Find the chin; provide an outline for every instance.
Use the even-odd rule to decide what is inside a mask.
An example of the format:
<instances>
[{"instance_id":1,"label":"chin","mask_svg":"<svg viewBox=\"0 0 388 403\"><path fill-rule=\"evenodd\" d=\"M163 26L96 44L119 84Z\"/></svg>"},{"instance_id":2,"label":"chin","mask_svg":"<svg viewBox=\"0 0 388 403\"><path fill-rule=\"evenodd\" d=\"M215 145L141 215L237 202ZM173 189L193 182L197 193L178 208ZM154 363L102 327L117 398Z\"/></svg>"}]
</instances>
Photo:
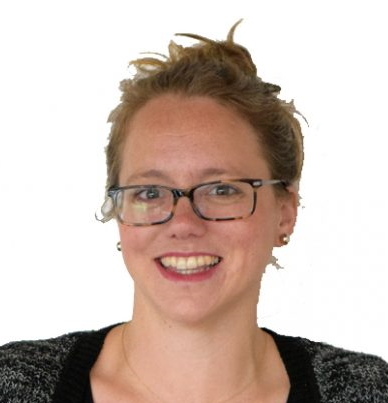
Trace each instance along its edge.
<instances>
[{"instance_id":1,"label":"chin","mask_svg":"<svg viewBox=\"0 0 388 403\"><path fill-rule=\"evenodd\" d=\"M203 306L199 306L195 302L191 301L180 301L178 305L174 310L165 311L164 314L165 318L171 323L174 323L181 326L192 327L200 327L204 325L214 321L217 316L214 311L209 310L209 307Z\"/></svg>"},{"instance_id":2,"label":"chin","mask_svg":"<svg viewBox=\"0 0 388 403\"><path fill-rule=\"evenodd\" d=\"M256 320L256 311L258 298L258 294L257 290L251 290L253 295L248 291L244 293L244 296L240 295L236 295L227 300L220 301L220 299L212 300L203 298L199 299L195 298L181 298L174 304L169 303L169 306L159 307L164 310L163 315L168 323L174 323L182 327L195 328L207 328L216 326L222 322L232 323L243 315L246 319L247 312L254 312L253 319Z\"/></svg>"}]
</instances>

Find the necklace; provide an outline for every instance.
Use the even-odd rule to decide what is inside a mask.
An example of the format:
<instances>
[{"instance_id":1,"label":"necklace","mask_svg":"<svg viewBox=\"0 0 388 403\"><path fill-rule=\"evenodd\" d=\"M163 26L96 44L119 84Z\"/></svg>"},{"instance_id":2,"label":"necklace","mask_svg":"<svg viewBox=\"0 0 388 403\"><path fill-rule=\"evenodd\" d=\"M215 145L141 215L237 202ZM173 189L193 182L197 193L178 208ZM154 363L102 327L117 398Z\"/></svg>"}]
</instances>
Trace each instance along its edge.
<instances>
[{"instance_id":1,"label":"necklace","mask_svg":"<svg viewBox=\"0 0 388 403\"><path fill-rule=\"evenodd\" d=\"M130 322L126 322L123 326L121 334L121 341L124 358L127 366L137 380L148 392L148 393L156 398L158 402L163 403L169 403L164 399L159 396L150 386L145 383L135 370L131 364L127 354L126 347L124 340L125 336L125 332L129 323ZM239 389L230 396L225 399L221 399L220 401L216 401L215 403L227 403L234 398L241 394L250 387L255 380L256 380L256 376L253 376L250 380ZM263 358L265 354L267 347L267 343L268 337L265 333L265 340L262 353L261 354L261 358ZM151 402L147 397L147 401ZM153 400L152 403L156 403Z\"/></svg>"}]
</instances>

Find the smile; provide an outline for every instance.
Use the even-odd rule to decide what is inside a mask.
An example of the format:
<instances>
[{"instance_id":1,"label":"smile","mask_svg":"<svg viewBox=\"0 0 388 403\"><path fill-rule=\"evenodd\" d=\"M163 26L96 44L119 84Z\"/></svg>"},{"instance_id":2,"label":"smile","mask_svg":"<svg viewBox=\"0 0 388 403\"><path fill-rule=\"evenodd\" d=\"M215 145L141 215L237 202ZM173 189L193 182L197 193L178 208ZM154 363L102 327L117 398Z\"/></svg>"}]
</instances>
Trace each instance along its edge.
<instances>
[{"instance_id":1,"label":"smile","mask_svg":"<svg viewBox=\"0 0 388 403\"><path fill-rule=\"evenodd\" d=\"M186 257L178 256L166 256L159 259L160 262L163 268L167 270L172 271L179 274L186 275L194 274L204 272L209 270L218 264L221 260L221 258L217 256L205 255L201 255L197 256L190 256Z\"/></svg>"}]
</instances>

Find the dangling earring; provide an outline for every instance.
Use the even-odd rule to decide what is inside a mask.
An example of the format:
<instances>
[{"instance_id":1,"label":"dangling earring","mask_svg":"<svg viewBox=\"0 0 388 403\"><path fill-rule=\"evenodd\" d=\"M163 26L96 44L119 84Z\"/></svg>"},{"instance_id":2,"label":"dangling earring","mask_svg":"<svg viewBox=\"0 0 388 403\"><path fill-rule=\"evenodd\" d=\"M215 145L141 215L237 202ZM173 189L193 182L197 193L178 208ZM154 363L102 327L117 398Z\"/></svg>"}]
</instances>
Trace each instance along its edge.
<instances>
[{"instance_id":1,"label":"dangling earring","mask_svg":"<svg viewBox=\"0 0 388 403\"><path fill-rule=\"evenodd\" d=\"M116 249L120 252L121 252L121 241L118 241L116 245Z\"/></svg>"},{"instance_id":2,"label":"dangling earring","mask_svg":"<svg viewBox=\"0 0 388 403\"><path fill-rule=\"evenodd\" d=\"M281 242L283 246L287 245L290 241L290 236L287 234L285 234L281 236L280 239Z\"/></svg>"}]
</instances>

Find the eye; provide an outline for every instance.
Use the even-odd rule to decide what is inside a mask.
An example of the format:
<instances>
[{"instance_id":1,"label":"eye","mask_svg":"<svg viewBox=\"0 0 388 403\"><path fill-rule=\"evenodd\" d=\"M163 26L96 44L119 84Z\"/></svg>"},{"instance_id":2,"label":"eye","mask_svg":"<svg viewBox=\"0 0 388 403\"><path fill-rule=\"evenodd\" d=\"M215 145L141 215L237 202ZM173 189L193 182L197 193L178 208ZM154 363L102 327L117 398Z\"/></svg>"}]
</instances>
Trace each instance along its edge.
<instances>
[{"instance_id":1,"label":"eye","mask_svg":"<svg viewBox=\"0 0 388 403\"><path fill-rule=\"evenodd\" d=\"M146 187L148 188L144 188L136 189L133 195L133 199L135 200L144 202L145 201L150 201L157 200L163 197L163 191L157 187Z\"/></svg>"},{"instance_id":2,"label":"eye","mask_svg":"<svg viewBox=\"0 0 388 403\"><path fill-rule=\"evenodd\" d=\"M222 183L222 184L213 185L208 191L208 195L211 196L234 196L241 193L241 189L240 189L236 186L229 184Z\"/></svg>"}]
</instances>

